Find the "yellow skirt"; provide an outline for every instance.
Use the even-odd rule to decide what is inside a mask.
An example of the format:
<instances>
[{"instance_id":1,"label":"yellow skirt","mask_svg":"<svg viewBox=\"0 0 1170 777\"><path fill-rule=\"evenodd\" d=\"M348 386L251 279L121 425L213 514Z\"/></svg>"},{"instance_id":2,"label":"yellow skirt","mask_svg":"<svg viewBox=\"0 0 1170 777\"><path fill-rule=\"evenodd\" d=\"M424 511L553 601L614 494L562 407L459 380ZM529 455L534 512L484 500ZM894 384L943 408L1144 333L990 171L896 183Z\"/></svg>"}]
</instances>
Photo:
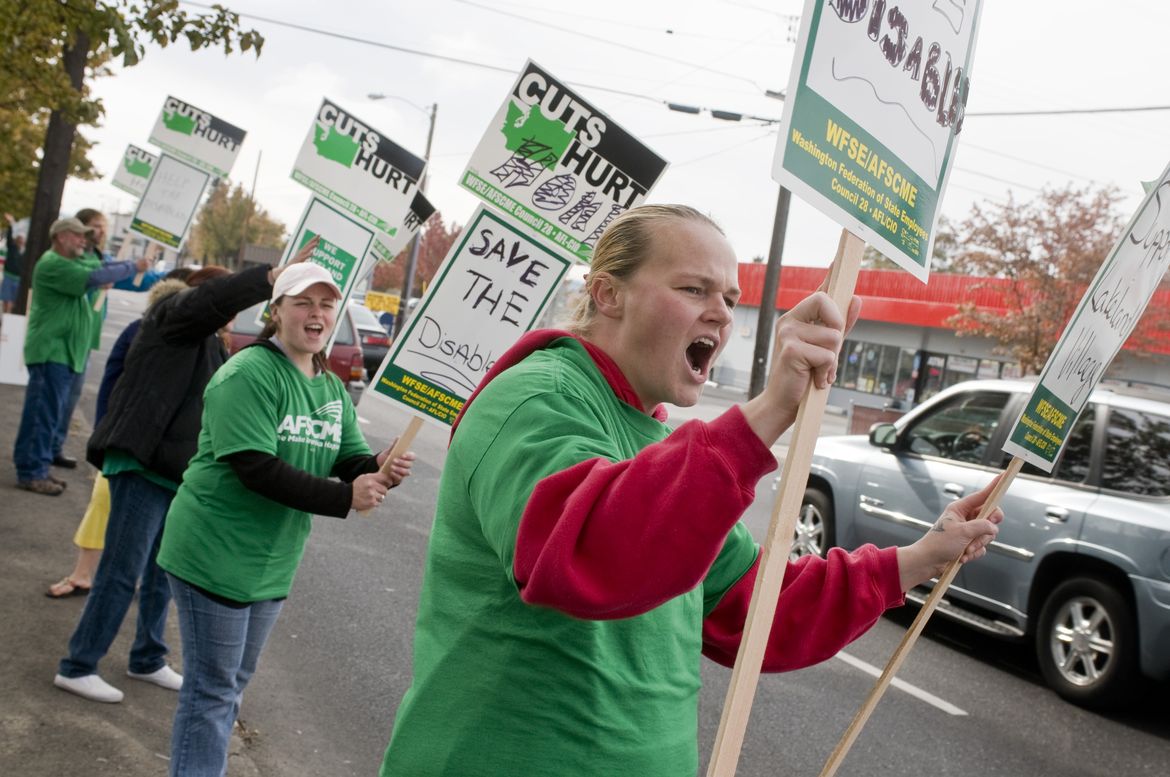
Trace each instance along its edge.
<instances>
[{"instance_id":1,"label":"yellow skirt","mask_svg":"<svg viewBox=\"0 0 1170 777\"><path fill-rule=\"evenodd\" d=\"M110 498L108 482L99 472L95 480L90 500L85 513L78 527L73 540L75 545L84 549L102 550L104 546L104 540L110 508Z\"/></svg>"}]
</instances>

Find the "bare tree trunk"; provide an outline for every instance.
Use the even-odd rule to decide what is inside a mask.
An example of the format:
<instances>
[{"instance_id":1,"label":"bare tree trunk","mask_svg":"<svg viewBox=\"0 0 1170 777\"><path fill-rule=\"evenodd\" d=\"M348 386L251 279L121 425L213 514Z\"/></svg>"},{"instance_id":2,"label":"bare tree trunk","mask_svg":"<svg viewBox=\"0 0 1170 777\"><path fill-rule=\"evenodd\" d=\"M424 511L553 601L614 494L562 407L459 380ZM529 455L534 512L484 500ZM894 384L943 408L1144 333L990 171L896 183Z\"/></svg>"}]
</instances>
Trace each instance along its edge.
<instances>
[{"instance_id":1,"label":"bare tree trunk","mask_svg":"<svg viewBox=\"0 0 1170 777\"><path fill-rule=\"evenodd\" d=\"M50 246L48 229L59 213L65 183L68 176L72 149L76 131L76 123L61 110L55 109L50 114L38 176L25 251L25 260L20 291L14 311L23 315L26 311L28 294L36 262ZM72 43L65 45L62 62L73 88L80 94L89 52L90 41L87 33L78 30Z\"/></svg>"}]
</instances>

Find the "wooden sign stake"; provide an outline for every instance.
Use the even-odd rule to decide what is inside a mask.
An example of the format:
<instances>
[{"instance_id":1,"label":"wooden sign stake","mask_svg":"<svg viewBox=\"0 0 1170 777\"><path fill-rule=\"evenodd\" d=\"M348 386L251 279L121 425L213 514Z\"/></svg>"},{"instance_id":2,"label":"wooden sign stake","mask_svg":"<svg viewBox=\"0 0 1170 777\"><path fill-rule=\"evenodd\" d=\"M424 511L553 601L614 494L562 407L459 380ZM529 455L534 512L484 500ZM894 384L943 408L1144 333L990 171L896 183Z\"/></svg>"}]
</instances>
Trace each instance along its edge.
<instances>
[{"instance_id":1,"label":"wooden sign stake","mask_svg":"<svg viewBox=\"0 0 1170 777\"><path fill-rule=\"evenodd\" d=\"M399 437L396 443L391 450L380 470L383 474L388 472L394 460L404 454L408 449L421 427L423 422L419 416L413 416L409 422L406 429ZM371 510L358 511L360 516L366 517L370 514Z\"/></svg>"},{"instance_id":2,"label":"wooden sign stake","mask_svg":"<svg viewBox=\"0 0 1170 777\"><path fill-rule=\"evenodd\" d=\"M716 740L707 773L708 777L731 777L735 773L787 562L815 447L830 389L818 389L810 383L798 411L788 452L784 462L779 489L750 604L744 631L727 695ZM864 242L843 228L829 277L828 292L842 313L847 312L856 284ZM772 300L762 300L760 304L771 304Z\"/></svg>"},{"instance_id":3,"label":"wooden sign stake","mask_svg":"<svg viewBox=\"0 0 1170 777\"><path fill-rule=\"evenodd\" d=\"M883 672L824 766L819 777L831 777L835 775L843 760L909 652L917 640L928 620L961 567L959 560L955 559L948 566L944 573L938 580ZM1013 457L1001 478L978 513L977 519L984 519L995 510L1007 489L1022 467L1024 460L1018 457Z\"/></svg>"}]
</instances>

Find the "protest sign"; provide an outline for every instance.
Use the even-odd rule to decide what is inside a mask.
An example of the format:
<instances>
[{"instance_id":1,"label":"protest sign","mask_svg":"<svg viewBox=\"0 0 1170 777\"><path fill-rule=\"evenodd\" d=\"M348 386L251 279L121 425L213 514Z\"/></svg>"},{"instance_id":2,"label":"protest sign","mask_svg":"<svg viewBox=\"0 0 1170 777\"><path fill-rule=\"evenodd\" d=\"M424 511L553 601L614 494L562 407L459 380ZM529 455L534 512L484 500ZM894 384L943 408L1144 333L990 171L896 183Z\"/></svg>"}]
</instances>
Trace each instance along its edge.
<instances>
[{"instance_id":1,"label":"protest sign","mask_svg":"<svg viewBox=\"0 0 1170 777\"><path fill-rule=\"evenodd\" d=\"M425 167L425 161L400 147L386 136L328 99L324 99L313 121L295 162L292 177L324 200L330 202L353 217L391 236L395 235L412 203Z\"/></svg>"},{"instance_id":2,"label":"protest sign","mask_svg":"<svg viewBox=\"0 0 1170 777\"><path fill-rule=\"evenodd\" d=\"M1170 165L1155 182L1089 286L1046 363L1035 388L1003 447L1004 451L1050 473L1076 419L1105 370L1131 334L1162 279L1170 258Z\"/></svg>"},{"instance_id":3,"label":"protest sign","mask_svg":"<svg viewBox=\"0 0 1170 777\"><path fill-rule=\"evenodd\" d=\"M368 225L354 219L332 204L317 197L311 197L296 226L281 265L287 264L296 253L315 237L320 238L317 246L307 260L321 265L329 270L342 293L337 320L343 319L341 313L352 292L354 285L361 277L362 260L370 250L375 238L375 230ZM264 305L258 314L257 323L262 325L268 318L268 306ZM326 343L325 353L329 352L336 334L336 326Z\"/></svg>"},{"instance_id":4,"label":"protest sign","mask_svg":"<svg viewBox=\"0 0 1170 777\"><path fill-rule=\"evenodd\" d=\"M643 201L668 164L605 114L529 60L476 149L461 179L461 186L560 248L587 262L604 228L619 214Z\"/></svg>"},{"instance_id":5,"label":"protest sign","mask_svg":"<svg viewBox=\"0 0 1170 777\"><path fill-rule=\"evenodd\" d=\"M535 324L572 262L480 205L438 269L431 286L413 314L406 330L397 340L367 390L366 396L377 396L400 404L431 422L450 425L494 360Z\"/></svg>"},{"instance_id":6,"label":"protest sign","mask_svg":"<svg viewBox=\"0 0 1170 777\"><path fill-rule=\"evenodd\" d=\"M416 192L400 226L390 235L382 233L377 234L372 245L370 259L367 267L372 268L377 262L391 262L398 254L419 231L421 226L437 211L421 192Z\"/></svg>"},{"instance_id":7,"label":"protest sign","mask_svg":"<svg viewBox=\"0 0 1170 777\"><path fill-rule=\"evenodd\" d=\"M891 6L883 0L806 0L773 167L773 178L844 226L826 289L841 312L848 310L866 241L923 281L928 277L936 221L962 123L981 1L968 4L907 0ZM731 777L735 772L792 543L829 391L810 384L799 405L739 648L708 770L708 777ZM847 742L833 757L841 759L848 748Z\"/></svg>"},{"instance_id":8,"label":"protest sign","mask_svg":"<svg viewBox=\"0 0 1170 777\"><path fill-rule=\"evenodd\" d=\"M245 131L201 109L168 95L161 112L150 134L149 141L175 157L219 177L226 177L231 170L245 136Z\"/></svg>"},{"instance_id":9,"label":"protest sign","mask_svg":"<svg viewBox=\"0 0 1170 777\"><path fill-rule=\"evenodd\" d=\"M211 174L202 169L164 153L159 158L133 216L129 229L156 243L172 249L178 249L196 211Z\"/></svg>"},{"instance_id":10,"label":"protest sign","mask_svg":"<svg viewBox=\"0 0 1170 777\"><path fill-rule=\"evenodd\" d=\"M967 99L981 0L966 3L907 0L892 5L882 0L836 1L806 0L797 51L791 72L773 171L775 179L922 280L927 279L942 195L953 164Z\"/></svg>"},{"instance_id":11,"label":"protest sign","mask_svg":"<svg viewBox=\"0 0 1170 777\"><path fill-rule=\"evenodd\" d=\"M148 182L158 161L158 157L148 151L133 144L129 144L114 174L112 181L113 185L138 198L143 196Z\"/></svg>"}]
</instances>

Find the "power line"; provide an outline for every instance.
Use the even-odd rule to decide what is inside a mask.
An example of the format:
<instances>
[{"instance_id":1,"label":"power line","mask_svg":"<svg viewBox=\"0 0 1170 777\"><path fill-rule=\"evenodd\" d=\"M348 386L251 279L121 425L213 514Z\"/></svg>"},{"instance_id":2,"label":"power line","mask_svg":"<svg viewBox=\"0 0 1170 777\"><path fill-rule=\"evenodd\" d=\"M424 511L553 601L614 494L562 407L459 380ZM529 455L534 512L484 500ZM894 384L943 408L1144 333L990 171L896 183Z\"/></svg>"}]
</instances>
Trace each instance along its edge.
<instances>
[{"instance_id":1,"label":"power line","mask_svg":"<svg viewBox=\"0 0 1170 777\"><path fill-rule=\"evenodd\" d=\"M566 33L673 63L689 67L693 70L701 70L748 83L755 87L761 94L766 89L751 79L744 76L700 66L696 67L693 62L688 61L631 46L570 28L563 27L545 22L535 22L531 18L469 0L454 0L457 2L511 18L519 19L531 24L539 24L542 28L558 30Z\"/></svg>"},{"instance_id":2,"label":"power line","mask_svg":"<svg viewBox=\"0 0 1170 777\"><path fill-rule=\"evenodd\" d=\"M1162 105L1158 106L1131 106L1119 107L1085 108L1019 111L1000 111L966 112L965 117L1001 117L1024 116L1039 116L1085 114L1122 113L1131 113L1170 110L1170 105Z\"/></svg>"}]
</instances>

